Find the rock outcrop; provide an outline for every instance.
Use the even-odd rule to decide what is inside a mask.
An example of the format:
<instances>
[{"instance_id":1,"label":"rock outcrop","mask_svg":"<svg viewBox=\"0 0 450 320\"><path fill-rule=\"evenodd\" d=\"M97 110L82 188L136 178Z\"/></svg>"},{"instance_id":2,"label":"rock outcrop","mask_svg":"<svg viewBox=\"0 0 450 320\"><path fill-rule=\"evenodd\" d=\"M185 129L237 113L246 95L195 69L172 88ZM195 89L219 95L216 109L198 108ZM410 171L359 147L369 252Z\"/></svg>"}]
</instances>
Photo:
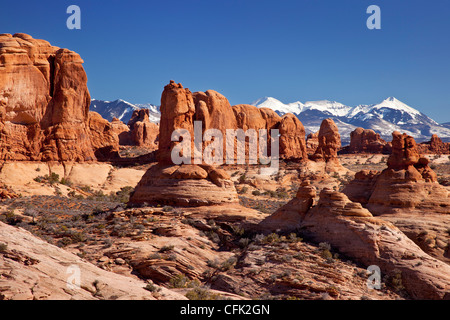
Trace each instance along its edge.
<instances>
[{"instance_id":1,"label":"rock outcrop","mask_svg":"<svg viewBox=\"0 0 450 320\"><path fill-rule=\"evenodd\" d=\"M428 142L421 143L417 145L419 152L423 154L450 154L450 143L445 143L440 139L438 135L434 134L433 134L430 141Z\"/></svg>"},{"instance_id":2,"label":"rock outcrop","mask_svg":"<svg viewBox=\"0 0 450 320\"><path fill-rule=\"evenodd\" d=\"M6 34L0 35L0 160L83 161L95 160L95 149L91 142L88 120L90 97L87 85L87 77L82 65L83 61L77 53L50 45L47 41L35 39L28 35L19 33L14 35Z\"/></svg>"},{"instance_id":3,"label":"rock outcrop","mask_svg":"<svg viewBox=\"0 0 450 320\"><path fill-rule=\"evenodd\" d=\"M0 271L2 276L0 280L1 285L0 300L118 300L156 300L151 292L145 289L147 283L138 279L103 270L75 255L35 237L30 233L22 229L10 226L0 222L0 243L4 246L0 252ZM154 285L160 290L159 299L186 299L182 294ZM77 274L80 278L77 284Z\"/></svg>"},{"instance_id":4,"label":"rock outcrop","mask_svg":"<svg viewBox=\"0 0 450 320\"><path fill-rule=\"evenodd\" d=\"M130 120L128 123L128 127L130 128L129 135L129 139L132 145L146 148L152 150L156 150L158 147L158 142L159 128L157 124L150 122L149 117L149 109L141 109L134 111Z\"/></svg>"},{"instance_id":5,"label":"rock outcrop","mask_svg":"<svg viewBox=\"0 0 450 320\"><path fill-rule=\"evenodd\" d=\"M357 173L354 178L343 190L350 200L361 203L374 215L381 217L392 222L404 232L427 253L443 261L450 262L447 252L449 247L448 240L448 234L445 227L450 221L448 215L450 208L450 194L446 188L438 183L436 174L428 165L428 159L421 157L413 138L394 131L392 144L393 148L392 153L388 160L388 167L381 172L365 170Z\"/></svg>"},{"instance_id":6,"label":"rock outcrop","mask_svg":"<svg viewBox=\"0 0 450 320\"><path fill-rule=\"evenodd\" d=\"M393 132L392 153L388 159L388 168L384 170L380 173L363 171L357 174L354 180L347 185L343 191L353 201L357 201L365 205L375 215L400 212L445 213L449 213L450 203L449 192L442 186L437 183L437 174L428 166L429 160L420 156L415 142L413 138L405 134Z\"/></svg>"},{"instance_id":7,"label":"rock outcrop","mask_svg":"<svg viewBox=\"0 0 450 320\"><path fill-rule=\"evenodd\" d=\"M350 136L351 140L348 149L348 153L358 153L381 154L389 154L391 150L390 144L383 140L378 133L370 129L358 128L351 132Z\"/></svg>"},{"instance_id":8,"label":"rock outcrop","mask_svg":"<svg viewBox=\"0 0 450 320\"><path fill-rule=\"evenodd\" d=\"M338 129L336 125L332 119L324 119L321 124L320 129L318 135L318 146L314 154L311 158L316 161L334 162L339 163L337 154L341 146L341 142L340 135Z\"/></svg>"},{"instance_id":9,"label":"rock outcrop","mask_svg":"<svg viewBox=\"0 0 450 320\"><path fill-rule=\"evenodd\" d=\"M112 130L113 130L114 134L118 137L119 141L119 145L132 145L132 143L131 138L129 133L130 129L127 124L126 124L117 118L113 118L111 122L110 122Z\"/></svg>"},{"instance_id":10,"label":"rock outcrop","mask_svg":"<svg viewBox=\"0 0 450 320\"><path fill-rule=\"evenodd\" d=\"M144 175L136 187L134 192L130 198L129 204L160 204L172 206L183 206L187 207L192 206L217 205L234 203L238 203L238 199L235 187L230 177L224 170L206 165L186 165L176 166L159 163L151 167Z\"/></svg>"},{"instance_id":11,"label":"rock outcrop","mask_svg":"<svg viewBox=\"0 0 450 320\"><path fill-rule=\"evenodd\" d=\"M316 133L311 133L307 135L306 142L306 147L308 156L313 156L317 149L319 144L318 136L319 132L314 132Z\"/></svg>"},{"instance_id":12,"label":"rock outcrop","mask_svg":"<svg viewBox=\"0 0 450 320\"><path fill-rule=\"evenodd\" d=\"M309 180L304 180L300 186L295 197L264 220L260 224L263 228L267 228L273 230L280 230L292 228L293 231L298 227L300 227L299 223L303 220L306 214L315 202L317 194L316 187L312 186Z\"/></svg>"},{"instance_id":13,"label":"rock outcrop","mask_svg":"<svg viewBox=\"0 0 450 320\"><path fill-rule=\"evenodd\" d=\"M171 137L173 132L178 129L182 129L187 130L191 137L191 151L194 147L193 143L194 135L194 131L193 131L195 107L191 91L180 84L176 84L173 80L167 85L166 85L162 94L160 110L161 114L160 122L159 143L157 157L158 161L168 163L173 163L171 157L171 150L180 142L172 141Z\"/></svg>"},{"instance_id":14,"label":"rock outcrop","mask_svg":"<svg viewBox=\"0 0 450 320\"><path fill-rule=\"evenodd\" d=\"M450 266L426 254L411 240L396 227L392 224L374 216L360 204L351 201L342 193L325 188L321 191L319 200L315 206L310 206L311 200L307 201L306 205L298 205L297 222L292 219L296 207L292 202L287 204L288 209L282 208L260 225L265 230L277 230L287 231L301 228L306 235L317 242L326 242L343 254L367 266L377 265L386 279L393 277L400 277L401 281L409 296L415 299L450 299ZM283 214L283 209L288 215L288 219ZM305 199L310 199L307 195Z\"/></svg>"},{"instance_id":15,"label":"rock outcrop","mask_svg":"<svg viewBox=\"0 0 450 320\"><path fill-rule=\"evenodd\" d=\"M180 142L171 140L172 132L176 129L185 129L191 135L191 158L194 159L194 121L202 121L202 133L209 129L217 129L222 133L224 146L224 159L226 159L226 129L235 130L240 129L245 130L254 129L258 135L260 129L268 129L268 147L270 155L270 129L280 129L280 158L288 160L307 161L306 153L305 132L304 128L300 121L292 114L287 114L281 117L271 110L266 108L259 108L249 105L241 105L231 106L226 98L218 92L212 90L192 93L181 85L171 81L164 89L161 99L161 109L160 132L158 152L158 158L160 162L172 163L171 156L171 150ZM202 150L209 144L203 143Z\"/></svg>"},{"instance_id":16,"label":"rock outcrop","mask_svg":"<svg viewBox=\"0 0 450 320\"><path fill-rule=\"evenodd\" d=\"M119 157L118 153L119 149L119 137L113 128L112 124L96 112L90 111L88 118L88 125L90 132L91 142L93 147L95 151L95 155L98 160L106 160Z\"/></svg>"},{"instance_id":17,"label":"rock outcrop","mask_svg":"<svg viewBox=\"0 0 450 320\"><path fill-rule=\"evenodd\" d=\"M280 146L279 152L280 154L280 158L286 160L307 161L308 158L306 150L305 134L305 130L303 125L294 114L289 113L284 115L283 116L279 126L280 142L279 140Z\"/></svg>"}]
</instances>

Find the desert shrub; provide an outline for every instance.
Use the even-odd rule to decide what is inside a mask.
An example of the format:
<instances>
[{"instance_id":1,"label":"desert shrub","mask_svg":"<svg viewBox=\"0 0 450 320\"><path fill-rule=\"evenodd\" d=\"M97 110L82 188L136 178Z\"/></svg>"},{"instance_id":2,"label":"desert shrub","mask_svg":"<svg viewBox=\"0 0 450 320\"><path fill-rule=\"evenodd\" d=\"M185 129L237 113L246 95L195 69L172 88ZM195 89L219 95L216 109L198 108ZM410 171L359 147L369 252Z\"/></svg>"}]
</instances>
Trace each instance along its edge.
<instances>
[{"instance_id":1,"label":"desert shrub","mask_svg":"<svg viewBox=\"0 0 450 320\"><path fill-rule=\"evenodd\" d=\"M289 240L287 241L294 242L300 242L304 240L300 237L298 237L296 233L290 233L287 238Z\"/></svg>"},{"instance_id":2,"label":"desert shrub","mask_svg":"<svg viewBox=\"0 0 450 320\"><path fill-rule=\"evenodd\" d=\"M130 186L126 186L126 187L121 188L121 190L116 192L115 194L110 195L111 200L114 201L125 203L127 203L129 200L130 196L134 190L134 188Z\"/></svg>"},{"instance_id":3,"label":"desert shrub","mask_svg":"<svg viewBox=\"0 0 450 320\"><path fill-rule=\"evenodd\" d=\"M162 209L163 212L170 212L174 211L174 208L170 206L164 206Z\"/></svg>"},{"instance_id":4,"label":"desert shrub","mask_svg":"<svg viewBox=\"0 0 450 320\"><path fill-rule=\"evenodd\" d=\"M161 259L161 255L158 253L155 253L151 254L148 258L148 259L153 260Z\"/></svg>"},{"instance_id":5,"label":"desert shrub","mask_svg":"<svg viewBox=\"0 0 450 320\"><path fill-rule=\"evenodd\" d=\"M240 194L246 194L248 190L248 187L245 186L241 188L238 192Z\"/></svg>"},{"instance_id":6,"label":"desert shrub","mask_svg":"<svg viewBox=\"0 0 450 320\"><path fill-rule=\"evenodd\" d=\"M325 242L321 242L319 245L320 253L321 257L325 259L330 262L333 261L333 255L331 252L331 245Z\"/></svg>"},{"instance_id":7,"label":"desert shrub","mask_svg":"<svg viewBox=\"0 0 450 320\"><path fill-rule=\"evenodd\" d=\"M239 246L242 248L246 248L248 247L250 243L250 239L246 238L241 238L239 241Z\"/></svg>"},{"instance_id":8,"label":"desert shrub","mask_svg":"<svg viewBox=\"0 0 450 320\"><path fill-rule=\"evenodd\" d=\"M252 190L252 195L257 196L261 195L261 192L258 190L254 190L253 192Z\"/></svg>"},{"instance_id":9,"label":"desert shrub","mask_svg":"<svg viewBox=\"0 0 450 320\"><path fill-rule=\"evenodd\" d=\"M274 244L280 242L280 238L278 234L274 233L272 233L268 235L261 241L264 243L270 244Z\"/></svg>"},{"instance_id":10,"label":"desert shrub","mask_svg":"<svg viewBox=\"0 0 450 320\"><path fill-rule=\"evenodd\" d=\"M48 177L48 182L51 184L58 183L59 181L59 175L53 172Z\"/></svg>"},{"instance_id":11,"label":"desert shrub","mask_svg":"<svg viewBox=\"0 0 450 320\"><path fill-rule=\"evenodd\" d=\"M0 216L0 221L10 225L16 225L22 222L23 220L23 218L15 214L14 210L9 210L9 211L5 213Z\"/></svg>"},{"instance_id":12,"label":"desert shrub","mask_svg":"<svg viewBox=\"0 0 450 320\"><path fill-rule=\"evenodd\" d=\"M87 239L87 235L83 232L73 232L70 237L70 239L72 240L72 244L73 243L85 242Z\"/></svg>"},{"instance_id":13,"label":"desert shrub","mask_svg":"<svg viewBox=\"0 0 450 320\"><path fill-rule=\"evenodd\" d=\"M71 185L72 187L72 182L70 180L63 177L60 182L62 184L70 187Z\"/></svg>"},{"instance_id":14,"label":"desert shrub","mask_svg":"<svg viewBox=\"0 0 450 320\"><path fill-rule=\"evenodd\" d=\"M213 260L208 260L207 262L207 266L214 269L218 269L219 268L219 264L220 264L218 259L217 258Z\"/></svg>"},{"instance_id":15,"label":"desert shrub","mask_svg":"<svg viewBox=\"0 0 450 320\"><path fill-rule=\"evenodd\" d=\"M143 288L153 293L161 291L161 288L153 284L148 284Z\"/></svg>"},{"instance_id":16,"label":"desert shrub","mask_svg":"<svg viewBox=\"0 0 450 320\"><path fill-rule=\"evenodd\" d=\"M235 225L232 226L233 234L240 237L244 235L245 231L245 229L243 227L239 226L233 226Z\"/></svg>"},{"instance_id":17,"label":"desert shrub","mask_svg":"<svg viewBox=\"0 0 450 320\"><path fill-rule=\"evenodd\" d=\"M196 281L191 280L186 276L183 274L179 274L177 275L176 275L169 280L169 283L170 287L175 288L185 288L192 287L198 284Z\"/></svg>"},{"instance_id":18,"label":"desert shrub","mask_svg":"<svg viewBox=\"0 0 450 320\"><path fill-rule=\"evenodd\" d=\"M227 271L233 268L234 266L237 262L237 258L236 257L232 257L228 259L221 263L220 268L221 271Z\"/></svg>"},{"instance_id":19,"label":"desert shrub","mask_svg":"<svg viewBox=\"0 0 450 320\"><path fill-rule=\"evenodd\" d=\"M7 249L8 245L4 243L0 243L0 253L3 253L7 251Z\"/></svg>"},{"instance_id":20,"label":"desert shrub","mask_svg":"<svg viewBox=\"0 0 450 320\"><path fill-rule=\"evenodd\" d=\"M165 245L167 246L163 246L159 251L161 253L162 253L173 250L174 249L174 245Z\"/></svg>"},{"instance_id":21,"label":"desert shrub","mask_svg":"<svg viewBox=\"0 0 450 320\"><path fill-rule=\"evenodd\" d=\"M190 300L217 300L222 298L219 294L212 293L208 288L204 287L197 287L192 290L188 292L187 292L185 296Z\"/></svg>"}]
</instances>

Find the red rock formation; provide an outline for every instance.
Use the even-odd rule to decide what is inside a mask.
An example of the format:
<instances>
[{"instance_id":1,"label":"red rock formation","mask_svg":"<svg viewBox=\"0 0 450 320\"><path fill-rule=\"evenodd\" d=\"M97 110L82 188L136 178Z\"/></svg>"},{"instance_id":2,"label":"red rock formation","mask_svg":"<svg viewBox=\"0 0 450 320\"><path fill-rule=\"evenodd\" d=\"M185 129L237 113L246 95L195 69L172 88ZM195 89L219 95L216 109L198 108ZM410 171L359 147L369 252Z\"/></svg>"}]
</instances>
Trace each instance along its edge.
<instances>
[{"instance_id":1,"label":"red rock formation","mask_svg":"<svg viewBox=\"0 0 450 320\"><path fill-rule=\"evenodd\" d=\"M95 155L97 159L102 160L112 159L113 158L118 157L119 145L119 139L117 134L113 128L112 124L96 112L89 112L88 121L92 146L96 150Z\"/></svg>"},{"instance_id":2,"label":"red rock formation","mask_svg":"<svg viewBox=\"0 0 450 320\"><path fill-rule=\"evenodd\" d=\"M191 145L193 150L194 146L193 144L194 134L193 130L195 107L191 91L180 84L176 84L172 79L169 84L165 86L161 99L161 105L160 110L161 114L158 153L157 157L160 162L172 163L171 154L173 147L179 143L171 140L172 133L177 129L187 129L192 139Z\"/></svg>"},{"instance_id":3,"label":"red rock formation","mask_svg":"<svg viewBox=\"0 0 450 320\"><path fill-rule=\"evenodd\" d=\"M390 277L400 273L403 285L410 296L415 299L450 299L450 266L426 254L411 240L394 225L379 218L374 218L370 212L358 203L352 202L342 193L325 188L321 192L317 205L311 207L311 200L304 205L293 206L291 202L261 223L261 228L266 231L273 230L287 231L301 228L304 234L317 242L326 242L341 253L361 263L367 267L373 265L378 266L381 270L381 277L386 276ZM305 198L311 199L312 194ZM298 217L297 222L292 218ZM297 207L297 215L294 214Z\"/></svg>"},{"instance_id":4,"label":"red rock formation","mask_svg":"<svg viewBox=\"0 0 450 320\"><path fill-rule=\"evenodd\" d=\"M271 129L280 129L280 157L284 159L306 161L305 133L303 125L294 115L288 114L281 117L271 110L248 105L238 105L231 107L227 99L222 95L212 90L192 94L188 89L184 89L182 85L172 81L164 89L161 100L161 113L158 158L162 162L171 163L171 150L180 142L171 142L171 134L176 129L186 129L191 136L192 160L194 155L194 121L202 121L202 131L204 132L209 129L217 129L222 133L224 140L224 158L226 154L226 129L234 130L239 129L247 130L252 128L258 133L258 129L267 129L269 138ZM204 148L208 144L202 144ZM268 145L270 151L270 143Z\"/></svg>"},{"instance_id":5,"label":"red rock formation","mask_svg":"<svg viewBox=\"0 0 450 320\"><path fill-rule=\"evenodd\" d=\"M3 33L0 37L0 159L18 160L67 161L82 161L95 160L95 149L92 145L88 125L88 116L90 97L87 85L87 77L82 65L83 61L78 54L66 49L60 49L50 45L47 41L34 39L30 35L18 34L13 36Z\"/></svg>"},{"instance_id":6,"label":"red rock formation","mask_svg":"<svg viewBox=\"0 0 450 320\"><path fill-rule=\"evenodd\" d=\"M269 228L273 230L290 228L291 227L294 229L301 222L308 211L313 205L317 194L315 186L311 186L309 179L302 182L302 183L297 192L296 197L291 200L268 217L260 224L264 228Z\"/></svg>"},{"instance_id":7,"label":"red rock formation","mask_svg":"<svg viewBox=\"0 0 450 320\"><path fill-rule=\"evenodd\" d=\"M128 124L130 130L129 132L131 144L137 146L146 148L152 150L156 150L158 147L157 143L159 132L159 127L157 124L150 122L149 117L149 110L147 109L134 110Z\"/></svg>"},{"instance_id":8,"label":"red rock formation","mask_svg":"<svg viewBox=\"0 0 450 320\"><path fill-rule=\"evenodd\" d=\"M417 145L419 152L423 154L450 154L450 143L445 143L435 134L433 134L430 141L429 142L421 143Z\"/></svg>"},{"instance_id":9,"label":"red rock formation","mask_svg":"<svg viewBox=\"0 0 450 320\"><path fill-rule=\"evenodd\" d=\"M450 200L448 191L442 186L437 183L437 175L428 165L429 160L420 156L413 138L405 134L394 132L392 144L393 149L388 161L388 168L379 173L362 172L357 174L354 180L345 187L343 192L348 195L351 200L360 202L366 205L371 212L378 215L381 214L411 211L427 213L448 213L450 206Z\"/></svg>"},{"instance_id":10,"label":"red rock formation","mask_svg":"<svg viewBox=\"0 0 450 320\"><path fill-rule=\"evenodd\" d=\"M372 153L374 154L385 153L383 154L390 153L390 147L388 143L382 139L379 134L374 131L370 129L357 128L352 132L350 136L351 140L348 150L349 153Z\"/></svg>"},{"instance_id":11,"label":"red rock formation","mask_svg":"<svg viewBox=\"0 0 450 320\"><path fill-rule=\"evenodd\" d=\"M318 136L319 132L314 132L316 133L311 133L307 135L306 142L306 147L308 156L313 156L318 148L319 142Z\"/></svg>"},{"instance_id":12,"label":"red rock formation","mask_svg":"<svg viewBox=\"0 0 450 320\"><path fill-rule=\"evenodd\" d=\"M312 158L313 160L317 161L334 162L338 162L337 152L341 147L341 142L340 135L338 129L336 125L332 119L326 119L322 121L318 135L318 146Z\"/></svg>"},{"instance_id":13,"label":"red rock formation","mask_svg":"<svg viewBox=\"0 0 450 320\"><path fill-rule=\"evenodd\" d=\"M279 126L280 142L280 149L279 151L281 159L289 160L306 161L308 158L306 150L305 134L305 130L303 125L294 114L289 113L282 116L281 122Z\"/></svg>"},{"instance_id":14,"label":"red rock formation","mask_svg":"<svg viewBox=\"0 0 450 320\"><path fill-rule=\"evenodd\" d=\"M119 145L132 145L132 141L129 132L130 132L130 128L124 123L120 120L116 118L113 118L111 122L111 127L114 132L114 134L118 136L119 141Z\"/></svg>"},{"instance_id":15,"label":"red rock formation","mask_svg":"<svg viewBox=\"0 0 450 320\"><path fill-rule=\"evenodd\" d=\"M151 167L144 175L136 187L134 192L130 198L130 204L161 204L175 206L191 206L218 205L228 203L238 203L238 199L234 184L226 172L220 169L205 165L189 165L173 166L160 163Z\"/></svg>"}]
</instances>

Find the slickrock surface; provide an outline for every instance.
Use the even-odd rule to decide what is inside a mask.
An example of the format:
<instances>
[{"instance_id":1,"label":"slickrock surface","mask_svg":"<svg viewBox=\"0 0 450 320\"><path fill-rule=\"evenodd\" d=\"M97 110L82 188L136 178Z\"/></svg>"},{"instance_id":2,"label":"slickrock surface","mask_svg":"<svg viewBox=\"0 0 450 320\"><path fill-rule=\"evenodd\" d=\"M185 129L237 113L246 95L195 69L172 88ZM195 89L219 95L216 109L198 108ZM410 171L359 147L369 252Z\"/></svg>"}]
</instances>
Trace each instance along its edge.
<instances>
[{"instance_id":1,"label":"slickrock surface","mask_svg":"<svg viewBox=\"0 0 450 320\"><path fill-rule=\"evenodd\" d=\"M61 300L78 299L89 300L93 299L120 300L154 300L152 293L143 288L147 285L144 281L106 271L87 262L77 256L35 237L27 231L10 226L0 222L0 242L4 245L0 254L0 300ZM181 295L160 286L159 299L187 299ZM80 277L80 287L70 287L66 284L77 271L74 267L78 268Z\"/></svg>"},{"instance_id":2,"label":"slickrock surface","mask_svg":"<svg viewBox=\"0 0 450 320\"><path fill-rule=\"evenodd\" d=\"M87 85L87 77L82 65L83 61L77 53L50 45L47 41L35 39L28 35L19 33L14 35L2 34L0 38L0 159L6 160L83 161L96 160L95 153L96 149L92 144L90 134L88 117L90 97Z\"/></svg>"},{"instance_id":3,"label":"slickrock surface","mask_svg":"<svg viewBox=\"0 0 450 320\"><path fill-rule=\"evenodd\" d=\"M417 299L450 299L450 266L426 254L411 240L394 225L379 218L374 218L370 212L359 204L351 201L342 193L325 188L320 194L319 202L305 213L305 209L308 205L299 207L298 215L304 217L299 219L297 225L286 223L283 229L288 230L299 226L313 239L318 242L328 242L331 246L347 256L351 257L367 266L376 265L380 267L383 274L391 275L396 274L401 278L402 284L411 297ZM270 220L260 226L269 228ZM278 219L283 219L282 214L278 213ZM280 228L279 224L274 224L273 228Z\"/></svg>"}]
</instances>

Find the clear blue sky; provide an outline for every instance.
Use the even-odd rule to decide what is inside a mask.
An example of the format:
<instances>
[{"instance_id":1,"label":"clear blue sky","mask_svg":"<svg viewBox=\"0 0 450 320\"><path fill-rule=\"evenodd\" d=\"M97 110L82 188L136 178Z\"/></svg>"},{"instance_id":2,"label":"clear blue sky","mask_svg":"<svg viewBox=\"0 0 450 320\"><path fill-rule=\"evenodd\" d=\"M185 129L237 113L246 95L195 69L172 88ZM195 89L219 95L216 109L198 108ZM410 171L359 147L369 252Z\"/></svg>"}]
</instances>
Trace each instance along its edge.
<instances>
[{"instance_id":1,"label":"clear blue sky","mask_svg":"<svg viewBox=\"0 0 450 320\"><path fill-rule=\"evenodd\" d=\"M159 103L163 86L173 79L194 91L217 90L226 96L232 104L249 103L263 96L272 96L286 102L328 99L351 105L376 103L389 96L394 96L441 122L450 121L450 0L340 0L302 0L288 1L240 0L170 1L98 0L18 1L0 5L0 32L14 33L21 32L49 41L54 45L71 49L79 53L85 61L89 89L93 98L107 100L124 99L134 103ZM381 7L381 30L370 30L366 28L367 8L371 3ZM66 9L71 3L81 7L81 30L68 30Z\"/></svg>"}]
</instances>

